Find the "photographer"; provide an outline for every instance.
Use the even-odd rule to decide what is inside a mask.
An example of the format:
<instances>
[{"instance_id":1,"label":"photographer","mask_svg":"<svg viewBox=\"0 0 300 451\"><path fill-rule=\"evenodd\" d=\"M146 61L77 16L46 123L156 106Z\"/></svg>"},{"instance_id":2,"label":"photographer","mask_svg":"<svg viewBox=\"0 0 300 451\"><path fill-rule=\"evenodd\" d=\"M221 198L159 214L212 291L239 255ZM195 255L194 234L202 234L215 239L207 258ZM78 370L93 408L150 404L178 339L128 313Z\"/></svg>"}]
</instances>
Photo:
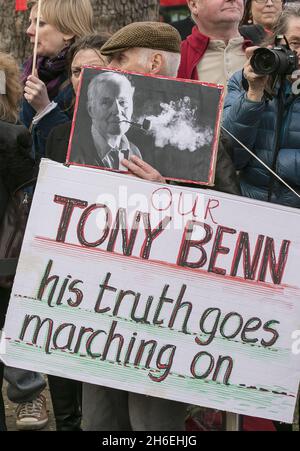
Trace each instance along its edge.
<instances>
[{"instance_id":1,"label":"photographer","mask_svg":"<svg viewBox=\"0 0 300 451\"><path fill-rule=\"evenodd\" d=\"M247 61L242 72L236 73L229 81L224 113L224 127L253 152L270 168L296 191L300 193L300 97L295 86L299 86L299 81L293 80L290 74L293 70L289 65L288 52L284 50L280 53L280 64L275 73L282 72L283 74L274 86L272 97L266 94L274 76L260 75L253 68L253 62L251 58L255 48L247 48ZM241 189L244 196L256 199L299 208L300 200L289 188L284 185L259 162L232 139L233 157L236 168L239 172ZM300 7L292 8L287 8L280 17L275 30L275 36L281 35L285 36L291 50L295 51L294 58L295 62L300 61ZM262 59L262 64L269 61ZM286 44L283 39L280 44Z\"/></svg>"}]
</instances>

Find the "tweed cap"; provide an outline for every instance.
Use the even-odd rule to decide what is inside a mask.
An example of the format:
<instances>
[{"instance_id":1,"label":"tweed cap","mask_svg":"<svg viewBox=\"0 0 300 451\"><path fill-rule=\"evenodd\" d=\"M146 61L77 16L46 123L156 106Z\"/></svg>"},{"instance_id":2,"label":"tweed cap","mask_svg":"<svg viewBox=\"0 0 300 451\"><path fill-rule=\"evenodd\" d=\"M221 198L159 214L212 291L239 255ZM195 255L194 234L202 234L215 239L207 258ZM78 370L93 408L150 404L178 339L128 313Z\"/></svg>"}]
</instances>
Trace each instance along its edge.
<instances>
[{"instance_id":1,"label":"tweed cap","mask_svg":"<svg viewBox=\"0 0 300 451\"><path fill-rule=\"evenodd\" d=\"M101 49L101 53L106 56L121 52L131 48L138 47L147 48L177 53L180 53L181 38L179 33L175 28L168 24L160 22L134 22L120 29L105 43Z\"/></svg>"}]
</instances>

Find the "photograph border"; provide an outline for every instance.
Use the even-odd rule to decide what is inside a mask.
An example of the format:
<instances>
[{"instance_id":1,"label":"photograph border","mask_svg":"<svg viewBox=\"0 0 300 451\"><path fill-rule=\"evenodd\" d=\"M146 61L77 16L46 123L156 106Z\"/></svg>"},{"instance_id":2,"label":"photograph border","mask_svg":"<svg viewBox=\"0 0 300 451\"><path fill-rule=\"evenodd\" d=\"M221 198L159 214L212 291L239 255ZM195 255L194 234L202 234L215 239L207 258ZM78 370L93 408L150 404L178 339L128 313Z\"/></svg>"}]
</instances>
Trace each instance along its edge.
<instances>
[{"instance_id":1,"label":"photograph border","mask_svg":"<svg viewBox=\"0 0 300 451\"><path fill-rule=\"evenodd\" d=\"M214 186L215 172L217 157L221 124L221 120L225 95L225 91L224 86L218 84L180 78L174 77L169 77L161 75L148 74L132 71L121 70L121 69L110 67L96 66L84 65L82 68L75 104L71 130L68 147L66 161L66 165L71 165L96 169L100 169L115 172L122 174L128 174L128 171L123 171L105 167L78 163L70 161L71 152L76 123L81 91L83 82L84 70L89 69L109 71L125 74L143 76L151 78L162 79L195 84L208 87L219 89L220 93L220 98L218 106L218 110L214 132L214 139L212 145L212 156L209 171L208 182L170 177L163 177L167 180L204 186Z\"/></svg>"}]
</instances>

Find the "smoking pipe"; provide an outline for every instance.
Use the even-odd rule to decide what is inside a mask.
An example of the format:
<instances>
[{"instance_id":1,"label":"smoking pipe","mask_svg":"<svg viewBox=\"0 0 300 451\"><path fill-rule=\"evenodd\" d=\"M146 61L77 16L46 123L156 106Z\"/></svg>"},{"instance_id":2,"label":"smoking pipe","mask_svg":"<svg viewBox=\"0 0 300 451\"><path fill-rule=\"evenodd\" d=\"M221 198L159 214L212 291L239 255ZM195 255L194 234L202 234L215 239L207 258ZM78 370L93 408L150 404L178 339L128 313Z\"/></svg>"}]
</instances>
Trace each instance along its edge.
<instances>
[{"instance_id":1,"label":"smoking pipe","mask_svg":"<svg viewBox=\"0 0 300 451\"><path fill-rule=\"evenodd\" d=\"M142 124L125 120L120 121L123 122L131 124L131 125L140 129L142 129L146 131L149 131L151 127L151 121L148 119L144 119L142 123Z\"/></svg>"}]
</instances>

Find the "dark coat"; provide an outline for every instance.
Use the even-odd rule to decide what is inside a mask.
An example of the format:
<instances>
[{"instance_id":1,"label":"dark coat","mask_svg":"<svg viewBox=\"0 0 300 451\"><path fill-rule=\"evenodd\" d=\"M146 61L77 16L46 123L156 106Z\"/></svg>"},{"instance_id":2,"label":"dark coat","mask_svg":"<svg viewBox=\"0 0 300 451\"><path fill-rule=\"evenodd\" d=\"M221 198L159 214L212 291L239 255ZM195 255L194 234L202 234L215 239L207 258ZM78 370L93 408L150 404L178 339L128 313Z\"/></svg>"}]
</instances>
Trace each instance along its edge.
<instances>
[{"instance_id":1,"label":"dark coat","mask_svg":"<svg viewBox=\"0 0 300 451\"><path fill-rule=\"evenodd\" d=\"M68 145L72 126L72 122L70 121L56 127L51 131L47 140L46 147L46 157L54 161L61 163L65 163L67 155Z\"/></svg>"},{"instance_id":2,"label":"dark coat","mask_svg":"<svg viewBox=\"0 0 300 451\"><path fill-rule=\"evenodd\" d=\"M7 189L2 179L2 177L0 177L0 225L6 208L8 198L8 194Z\"/></svg>"},{"instance_id":3,"label":"dark coat","mask_svg":"<svg viewBox=\"0 0 300 451\"><path fill-rule=\"evenodd\" d=\"M30 134L24 126L0 121L0 254L0 276L3 275L13 274L16 262L9 261L7 258L16 260L17 254L17 250L21 245L24 230L28 211L27 206L29 202L24 203L22 199L28 199L28 194L32 193L35 180L35 162L30 156L32 143ZM6 289L2 288L3 293L0 297L0 305L3 301L2 298ZM12 207L17 202L17 210ZM14 254L7 251L13 249ZM11 198L14 202L9 204ZM18 195L14 196L17 191ZM22 212L26 213L25 217ZM21 204L23 208L19 208Z\"/></svg>"},{"instance_id":4,"label":"dark coat","mask_svg":"<svg viewBox=\"0 0 300 451\"><path fill-rule=\"evenodd\" d=\"M258 45L266 38L267 34L267 33L261 25L244 25L239 28L239 30L240 34L246 39L247 39L251 41L253 45Z\"/></svg>"},{"instance_id":5,"label":"dark coat","mask_svg":"<svg viewBox=\"0 0 300 451\"><path fill-rule=\"evenodd\" d=\"M36 168L34 159L30 156L32 142L30 132L22 125L0 121L0 176L2 183L8 191L12 193L19 187L27 183L35 177Z\"/></svg>"},{"instance_id":6,"label":"dark coat","mask_svg":"<svg viewBox=\"0 0 300 451\"><path fill-rule=\"evenodd\" d=\"M52 99L58 106L45 116L36 124L32 126L32 121L36 113L36 112L27 101L23 99L20 117L21 122L31 131L33 143L33 155L36 160L39 160L45 156L47 139L52 129L61 124L68 122L72 119L73 111L72 104L74 96L72 85L67 85L67 87L60 92L56 98Z\"/></svg>"}]
</instances>

